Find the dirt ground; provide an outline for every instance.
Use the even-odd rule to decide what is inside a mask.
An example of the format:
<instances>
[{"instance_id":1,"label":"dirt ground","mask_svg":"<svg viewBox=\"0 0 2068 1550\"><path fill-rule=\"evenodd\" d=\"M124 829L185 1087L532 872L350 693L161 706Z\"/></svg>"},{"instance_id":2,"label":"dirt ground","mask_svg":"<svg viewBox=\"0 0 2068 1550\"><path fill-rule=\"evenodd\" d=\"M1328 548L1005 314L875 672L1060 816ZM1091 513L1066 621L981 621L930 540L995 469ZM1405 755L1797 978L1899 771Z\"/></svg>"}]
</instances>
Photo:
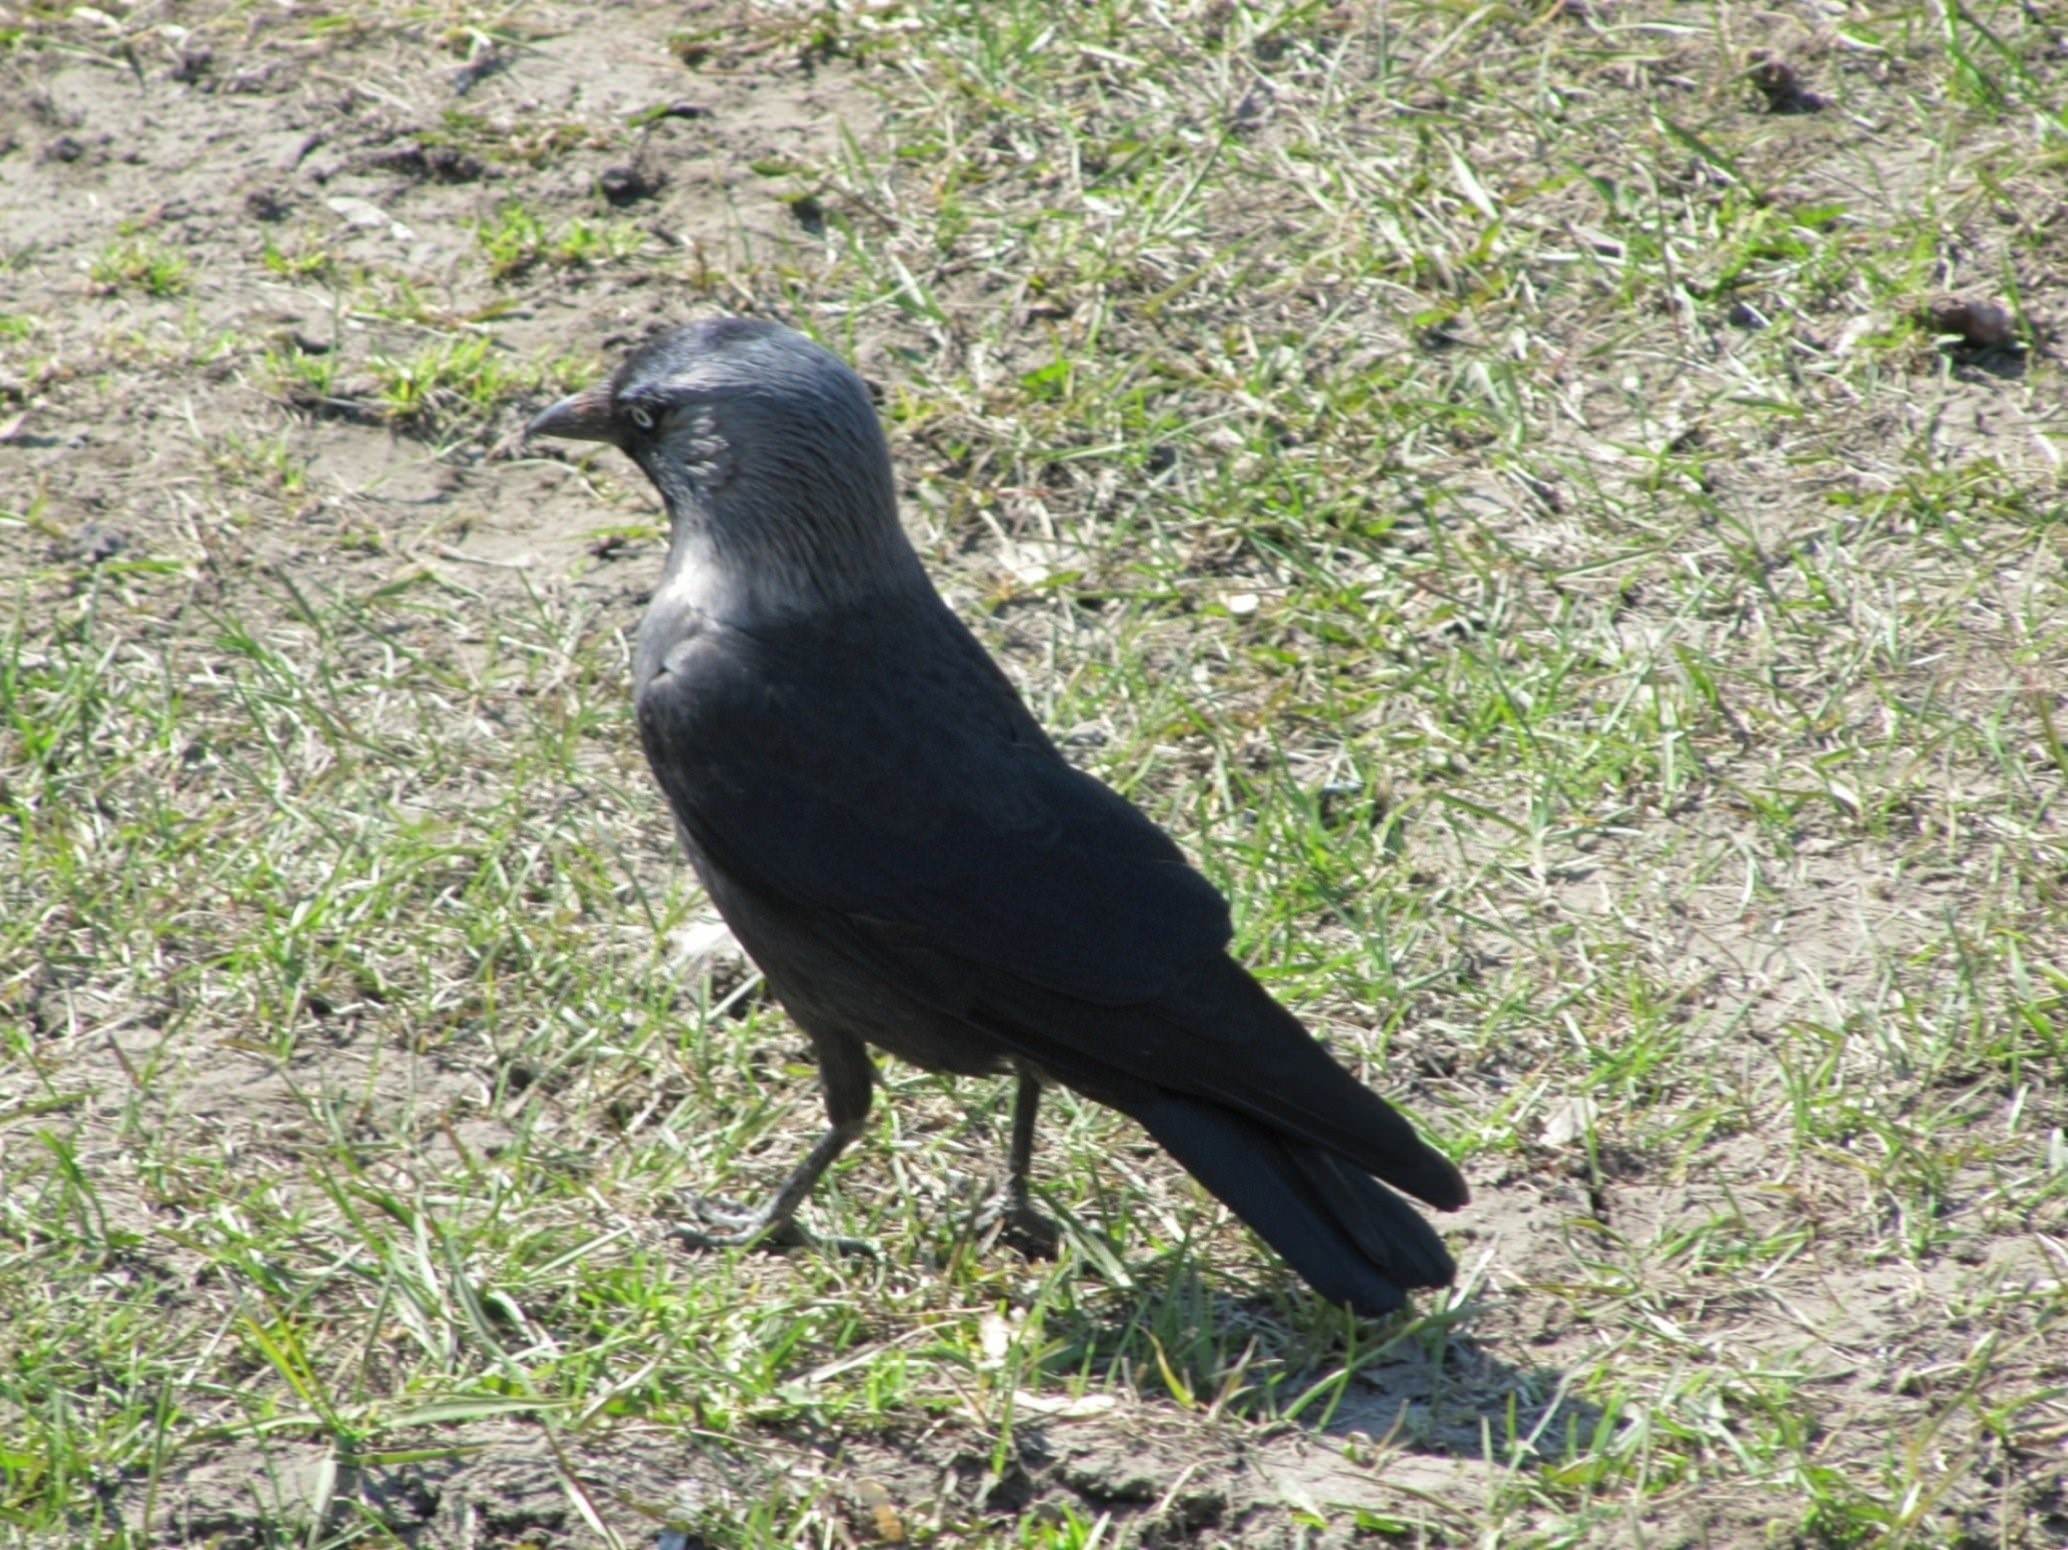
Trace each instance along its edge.
<instances>
[{"instance_id":1,"label":"dirt ground","mask_svg":"<svg viewBox=\"0 0 2068 1550\"><path fill-rule=\"evenodd\" d=\"M1950 1065L1915 1088L1939 1126L2010 1139L1917 1164L1963 1230L1944 1252L1895 1253L1903 1196L1858 1185L1861 1153L1907 1145L1871 1124L1785 1160L1748 1115L1786 1112L1799 1034L1906 991L1958 982L1957 923L2003 902L1959 858L1802 819L1784 858L1731 847L1768 810L1749 797L1628 813L1532 869L1469 826L1405 840L1430 875L1497 874L1505 909L1544 928L1468 925L1391 1050L1421 1099L1511 1138L1474 1163L1475 1208L1447 1226L1481 1309L1456 1333L1424 1332L1360 1372L1325 1419L1240 1425L1142 1385L1076 1398L1028 1379L1002 1468L997 1424L929 1404L844 1431L817 1420L714 1431L638 1418L569 1436L486 1415L340 1466L333 1443L194 1433L162 1472L94 1485L144 1543L255 1546L349 1499L358 1533L424 1545L689 1544L712 1522L719 1542L956 1540L978 1523L1007 1543L1094 1544L1101 1521L1146 1543L1581 1542L1732 1545L1816 1537L1738 1476L1732 1448L1782 1447L1796 1392L1808 1408L1803 1458L1948 1461L1939 1501L1890 1537L1944 1543L2065 1543L2061 1200L2062 1078L2029 1053L2015 1078ZM540 695L608 694L658 552L627 469L527 455L516 439L527 415L668 317L734 308L813 318L873 379L918 385L970 358L965 331L899 304L843 315L818 290L849 219L894 232L908 212L834 205L828 170L881 148L905 81L867 46L825 47L802 8L529 4L495 15L172 3L121 8L0 7L12 47L0 69L5 315L29 321L0 345L0 506L14 517L0 577L37 634L111 561L126 571L124 631L143 642L308 634L294 587L428 589L472 619L521 615L548 594L593 663ZM311 1082L355 1095L357 1118L447 1157L487 1155L514 1135L503 1063L403 1059L425 1036L347 985L322 984L338 1033L320 1073L237 1037L230 1005L194 1011L168 965L123 959L79 916L51 917L15 943L1 1009L78 1091L114 1092L142 1062L170 1072L149 1113L157 1134L235 1151L309 1126ZM1450 1057L1449 991L1504 978L1554 1000L1572 924L1594 945L1636 917L1629 971L1674 988L1661 1022L1696 1030L1674 1056L1704 1072L1682 1132L1624 1146L1596 1102L1532 1087L1563 1036L1548 1015L1535 1043ZM2030 373L2058 385L2043 339L2035 367L1979 351L1929 398L1880 409L1909 436L1957 441L2042 510L2012 593L2058 599L2060 421ZM1654 1489L1538 1498L1511 1454L1512 1439L1656 1432L1677 1447L1740 1404L1769 1417L1768 1443L1725 1442ZM957 601L997 596L1074 558L1030 488L940 538ZM629 751L596 752L564 799L624 843L626 875L659 894L675 869ZM1756 496L1797 465L1787 429L1730 469L1745 544L1772 552L1776 615L1798 606L1786 556L1830 514ZM2035 773L2024 798L1905 768L1924 830L1967 799L2052 811L2061 783L2029 725L2011 739ZM901 467L922 494L983 471L982 426L894 426ZM1026 681L1097 635L1096 613L1055 634L1002 613L994 636ZM1424 595L1403 652L1462 638L1514 601L1485 590L1459 610ZM1576 560L1562 585L1590 597L1592 551L1545 503L1531 561ZM2037 975L2062 952L2056 895L2023 894L2015 928ZM972 254L950 278L960 306L1042 308ZM178 1300L183 1261L171 1249L149 1269L108 1271L108 1297ZM1733 756L1723 708L1705 778L1715 792L1763 790L1748 739ZM125 1143L98 1097L72 1133L83 1166L119 1172ZM1989 629L1950 618L1938 647L2000 677ZM1113 496L1090 474L1051 493L1055 510L1102 513ZM968 368L1016 382L1048 358L1033 322L1016 357ZM2034 259L2024 305L2068 316L2068 291ZM1656 1411L1571 1377L1624 1366L1629 1394L1673 1390ZM1686 609L1723 655L1764 629ZM408 805L462 800L470 775L445 766ZM1633 588L1620 624L1632 641L1668 618ZM1599 384L1574 383L1565 455L1589 451L1581 417ZM151 1234L160 1208L110 1188L107 1209ZM339 648L337 672L388 670L370 637ZM629 910L592 930L607 954L646 931ZM1239 599L1266 567L1243 558L1212 583ZM1489 472L1477 488L1505 510L1533 498ZM1718 1274L1717 1224L1747 1255L1742 1275ZM13 1115L40 1090L22 1068L2 1083ZM1381 354L1409 336L1395 316L1360 341ZM1597 1325L1575 1312L1591 1287L1620 1310ZM488 633L454 641L453 662L489 661ZM2039 678L2061 660L2051 636L2021 660ZM162 763L212 767L198 739ZM1499 450L1490 439L1446 454L1471 465ZM1880 578L1937 574L1899 555ZM1789 779L1825 790L1806 753ZM428 649L398 628L385 650Z\"/></svg>"}]
</instances>

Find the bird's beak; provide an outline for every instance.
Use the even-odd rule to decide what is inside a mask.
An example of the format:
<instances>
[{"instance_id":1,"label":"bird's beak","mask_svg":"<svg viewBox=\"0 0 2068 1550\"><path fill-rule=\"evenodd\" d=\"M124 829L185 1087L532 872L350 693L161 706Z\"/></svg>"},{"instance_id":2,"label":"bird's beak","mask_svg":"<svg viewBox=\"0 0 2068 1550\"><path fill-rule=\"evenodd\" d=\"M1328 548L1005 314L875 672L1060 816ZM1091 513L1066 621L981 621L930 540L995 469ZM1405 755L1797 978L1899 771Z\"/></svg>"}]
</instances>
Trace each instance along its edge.
<instances>
[{"instance_id":1,"label":"bird's beak","mask_svg":"<svg viewBox=\"0 0 2068 1550\"><path fill-rule=\"evenodd\" d=\"M616 436L609 384L604 382L562 398L535 417L526 428L525 440L543 437L609 442L615 442Z\"/></svg>"}]
</instances>

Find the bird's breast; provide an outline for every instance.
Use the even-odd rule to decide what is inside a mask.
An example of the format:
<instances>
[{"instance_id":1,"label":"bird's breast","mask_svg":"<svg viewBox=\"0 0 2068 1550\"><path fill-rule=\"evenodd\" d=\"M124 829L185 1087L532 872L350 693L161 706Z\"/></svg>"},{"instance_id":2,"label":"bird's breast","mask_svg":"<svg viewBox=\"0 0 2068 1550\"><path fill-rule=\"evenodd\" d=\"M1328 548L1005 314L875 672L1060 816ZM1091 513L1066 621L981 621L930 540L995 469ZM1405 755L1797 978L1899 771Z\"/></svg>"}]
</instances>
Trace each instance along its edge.
<instances>
[{"instance_id":1,"label":"bird's breast","mask_svg":"<svg viewBox=\"0 0 2068 1550\"><path fill-rule=\"evenodd\" d=\"M683 674L709 623L702 610L686 598L673 596L665 588L653 598L639 632L634 663L635 694L662 676Z\"/></svg>"}]
</instances>

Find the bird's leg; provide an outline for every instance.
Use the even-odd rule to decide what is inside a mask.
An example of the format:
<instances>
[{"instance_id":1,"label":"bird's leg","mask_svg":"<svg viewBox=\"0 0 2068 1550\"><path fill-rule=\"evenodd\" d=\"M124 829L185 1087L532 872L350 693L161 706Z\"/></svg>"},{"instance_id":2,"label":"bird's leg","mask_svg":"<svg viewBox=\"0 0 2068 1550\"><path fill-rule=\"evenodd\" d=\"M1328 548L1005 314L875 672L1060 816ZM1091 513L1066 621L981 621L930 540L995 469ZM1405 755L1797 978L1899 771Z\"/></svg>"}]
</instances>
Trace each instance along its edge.
<instances>
[{"instance_id":1,"label":"bird's leg","mask_svg":"<svg viewBox=\"0 0 2068 1550\"><path fill-rule=\"evenodd\" d=\"M1037 1209L1031 1201L1029 1177L1042 1084L1037 1076L1023 1069L1019 1074L1015 1098L1007 1177L1001 1197L980 1214L976 1224L981 1232L994 1234L1029 1258L1054 1258L1060 1243L1060 1229L1055 1221Z\"/></svg>"},{"instance_id":2,"label":"bird's leg","mask_svg":"<svg viewBox=\"0 0 2068 1550\"><path fill-rule=\"evenodd\" d=\"M851 1239L816 1239L795 1220L795 1214L825 1171L860 1133L871 1105L874 1073L864 1046L856 1040L814 1040L830 1127L766 1205L755 1211L722 1200L700 1199L693 1204L703 1227L678 1226L672 1235L697 1248L750 1246L787 1247L822 1243L841 1252L870 1253L867 1245Z\"/></svg>"}]
</instances>

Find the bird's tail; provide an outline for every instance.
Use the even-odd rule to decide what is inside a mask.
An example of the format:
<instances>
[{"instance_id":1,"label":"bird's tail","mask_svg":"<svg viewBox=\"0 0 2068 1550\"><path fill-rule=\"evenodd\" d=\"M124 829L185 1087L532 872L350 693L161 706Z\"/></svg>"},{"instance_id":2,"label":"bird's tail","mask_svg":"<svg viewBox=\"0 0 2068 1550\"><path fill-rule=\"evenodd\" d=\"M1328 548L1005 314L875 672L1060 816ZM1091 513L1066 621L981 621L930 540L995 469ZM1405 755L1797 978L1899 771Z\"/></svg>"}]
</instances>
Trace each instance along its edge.
<instances>
[{"instance_id":1,"label":"bird's tail","mask_svg":"<svg viewBox=\"0 0 2068 1550\"><path fill-rule=\"evenodd\" d=\"M1455 1264L1437 1233L1407 1202L1362 1170L1326 1150L1282 1136L1246 1116L1218 1104L1166 1093L1123 1105L1173 1157L1275 1249L1320 1295L1371 1316L1401 1308L1409 1288L1446 1286L1455 1278Z\"/></svg>"}]
</instances>

